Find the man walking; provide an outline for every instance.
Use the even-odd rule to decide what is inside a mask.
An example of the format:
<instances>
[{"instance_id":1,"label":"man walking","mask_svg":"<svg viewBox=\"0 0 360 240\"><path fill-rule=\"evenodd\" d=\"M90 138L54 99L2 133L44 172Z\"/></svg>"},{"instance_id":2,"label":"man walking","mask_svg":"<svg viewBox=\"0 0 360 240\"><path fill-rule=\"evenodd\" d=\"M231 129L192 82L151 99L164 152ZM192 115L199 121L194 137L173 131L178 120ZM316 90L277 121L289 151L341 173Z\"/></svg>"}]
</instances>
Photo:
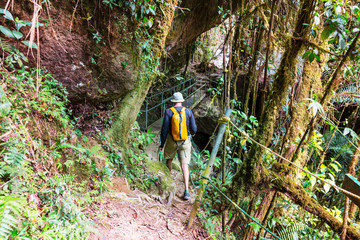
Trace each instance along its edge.
<instances>
[{"instance_id":1,"label":"man walking","mask_svg":"<svg viewBox=\"0 0 360 240\"><path fill-rule=\"evenodd\" d=\"M177 151L183 174L184 184L185 189L183 198L186 200L190 199L189 188L189 165L191 157L191 144L190 135L194 136L197 130L197 128L193 114L191 110L182 106L182 102L184 102L183 95L179 92L175 92L171 100L174 104L174 106L168 109L166 109L161 131L161 140L159 150L160 151L164 150L164 156L166 160L166 163L171 173L172 167L172 161L175 155Z\"/></svg>"}]
</instances>

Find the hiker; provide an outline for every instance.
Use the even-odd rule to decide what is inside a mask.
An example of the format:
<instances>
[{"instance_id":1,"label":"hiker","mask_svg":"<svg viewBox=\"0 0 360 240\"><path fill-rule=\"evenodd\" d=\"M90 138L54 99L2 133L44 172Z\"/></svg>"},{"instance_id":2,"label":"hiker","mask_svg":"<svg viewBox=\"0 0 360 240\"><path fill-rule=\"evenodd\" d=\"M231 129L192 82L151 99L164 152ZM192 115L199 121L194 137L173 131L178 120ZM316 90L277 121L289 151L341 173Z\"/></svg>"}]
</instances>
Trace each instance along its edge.
<instances>
[{"instance_id":1,"label":"hiker","mask_svg":"<svg viewBox=\"0 0 360 240\"><path fill-rule=\"evenodd\" d=\"M193 114L191 110L182 106L182 102L184 102L183 95L179 92L175 92L171 100L174 104L174 106L168 109L166 109L161 131L161 139L159 150L160 151L164 150L164 157L165 157L167 166L171 173L172 167L172 161L175 156L176 151L178 153L178 157L181 164L183 174L184 184L185 189L183 197L186 200L190 199L189 188L189 165L191 157L191 142L190 135L194 136L197 130L197 128Z\"/></svg>"}]
</instances>

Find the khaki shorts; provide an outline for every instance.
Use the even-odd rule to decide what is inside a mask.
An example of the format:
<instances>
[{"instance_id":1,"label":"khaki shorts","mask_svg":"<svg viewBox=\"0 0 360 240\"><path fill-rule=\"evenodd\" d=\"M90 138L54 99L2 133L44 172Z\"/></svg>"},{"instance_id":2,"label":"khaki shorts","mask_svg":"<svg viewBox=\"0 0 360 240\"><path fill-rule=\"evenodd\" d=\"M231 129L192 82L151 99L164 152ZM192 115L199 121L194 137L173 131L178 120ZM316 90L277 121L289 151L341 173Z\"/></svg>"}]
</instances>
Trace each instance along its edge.
<instances>
[{"instance_id":1,"label":"khaki shorts","mask_svg":"<svg viewBox=\"0 0 360 240\"><path fill-rule=\"evenodd\" d=\"M179 160L181 164L188 164L190 163L191 155L191 143L190 138L184 141L174 141L171 135L168 135L168 136L165 143L164 151L164 155L165 159L172 159L176 156L175 155L177 151L178 153Z\"/></svg>"}]
</instances>

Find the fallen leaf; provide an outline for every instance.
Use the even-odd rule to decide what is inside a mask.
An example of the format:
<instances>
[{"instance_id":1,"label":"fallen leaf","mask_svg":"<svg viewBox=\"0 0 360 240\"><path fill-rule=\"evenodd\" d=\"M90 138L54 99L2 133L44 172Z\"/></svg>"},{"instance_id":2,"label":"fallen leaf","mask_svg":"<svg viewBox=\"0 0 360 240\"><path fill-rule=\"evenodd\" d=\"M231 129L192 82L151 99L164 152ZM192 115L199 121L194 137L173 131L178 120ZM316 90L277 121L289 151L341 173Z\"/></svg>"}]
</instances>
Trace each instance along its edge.
<instances>
[{"instance_id":1,"label":"fallen leaf","mask_svg":"<svg viewBox=\"0 0 360 240\"><path fill-rule=\"evenodd\" d=\"M193 229L192 233L195 239L196 237L197 239L197 233L195 229Z\"/></svg>"},{"instance_id":2,"label":"fallen leaf","mask_svg":"<svg viewBox=\"0 0 360 240\"><path fill-rule=\"evenodd\" d=\"M107 211L106 214L108 218L112 218L112 217Z\"/></svg>"}]
</instances>

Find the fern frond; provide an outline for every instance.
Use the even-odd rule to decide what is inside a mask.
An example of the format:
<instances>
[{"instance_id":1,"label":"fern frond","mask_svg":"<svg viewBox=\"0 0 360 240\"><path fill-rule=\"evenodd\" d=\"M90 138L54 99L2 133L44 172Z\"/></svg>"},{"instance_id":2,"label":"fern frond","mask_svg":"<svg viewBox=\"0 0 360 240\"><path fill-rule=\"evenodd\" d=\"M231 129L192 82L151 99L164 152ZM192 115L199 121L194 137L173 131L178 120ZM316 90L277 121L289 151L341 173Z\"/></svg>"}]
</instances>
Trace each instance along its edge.
<instances>
[{"instance_id":1,"label":"fern frond","mask_svg":"<svg viewBox=\"0 0 360 240\"><path fill-rule=\"evenodd\" d=\"M14 46L2 38L0 36L0 50L10 53L12 53L14 50Z\"/></svg>"},{"instance_id":2,"label":"fern frond","mask_svg":"<svg viewBox=\"0 0 360 240\"><path fill-rule=\"evenodd\" d=\"M281 239L286 240L299 240L299 233L307 228L306 227L304 224L300 223L295 223L291 225L286 227L285 229L283 226L283 229L276 232Z\"/></svg>"},{"instance_id":3,"label":"fern frond","mask_svg":"<svg viewBox=\"0 0 360 240\"><path fill-rule=\"evenodd\" d=\"M354 83L349 85L348 85L338 89L336 94L334 96L333 101L337 103L343 102L350 103L354 103L358 104L360 103L360 99L359 88L358 83Z\"/></svg>"},{"instance_id":4,"label":"fern frond","mask_svg":"<svg viewBox=\"0 0 360 240\"><path fill-rule=\"evenodd\" d=\"M25 200L17 197L13 195L8 195L10 196L6 196L0 197L0 238L7 239L12 230L16 228L20 221L19 217L24 209L24 206Z\"/></svg>"}]
</instances>

